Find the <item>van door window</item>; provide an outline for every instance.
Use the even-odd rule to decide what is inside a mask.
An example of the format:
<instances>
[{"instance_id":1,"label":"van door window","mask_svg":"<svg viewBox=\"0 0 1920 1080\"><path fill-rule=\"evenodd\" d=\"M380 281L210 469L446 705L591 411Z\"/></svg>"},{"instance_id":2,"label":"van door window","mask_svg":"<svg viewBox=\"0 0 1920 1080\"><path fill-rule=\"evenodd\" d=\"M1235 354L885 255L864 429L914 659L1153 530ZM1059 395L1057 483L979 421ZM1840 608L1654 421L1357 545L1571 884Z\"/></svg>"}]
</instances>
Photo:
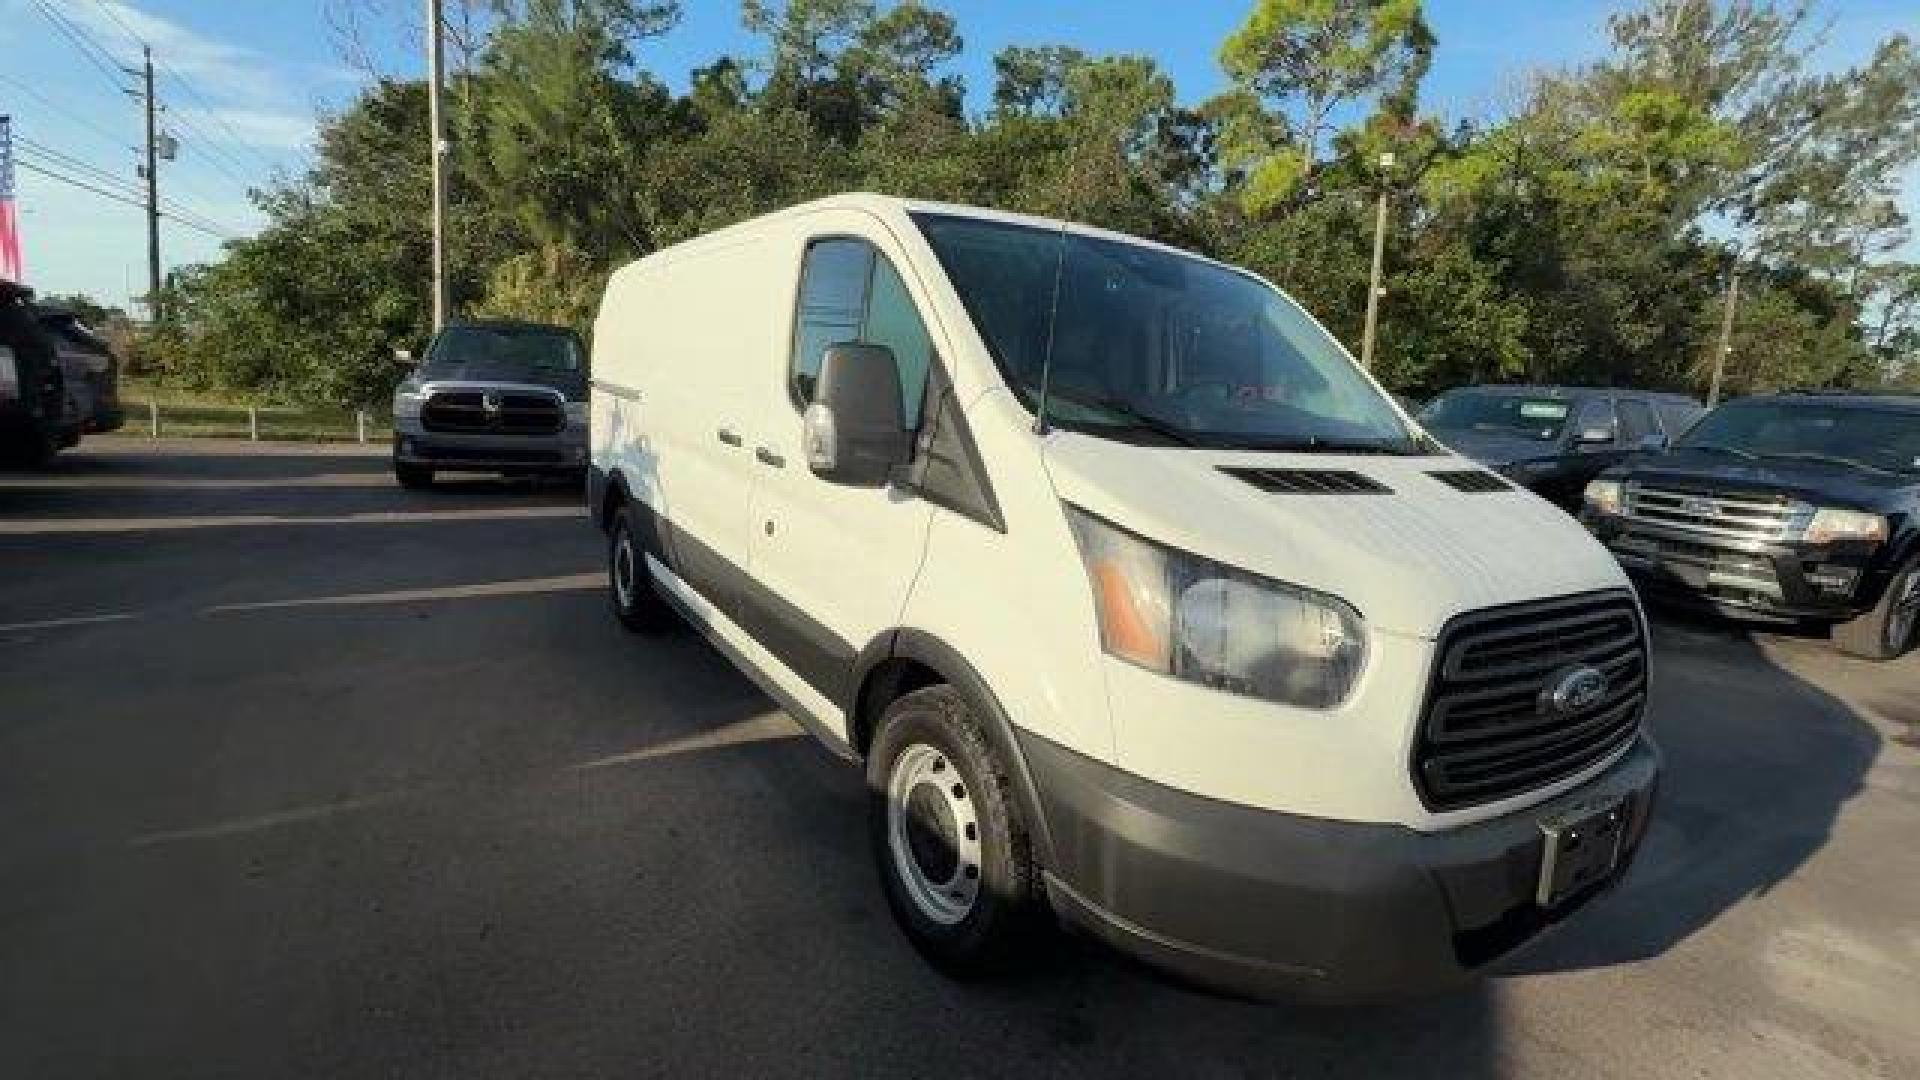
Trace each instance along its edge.
<instances>
[{"instance_id":1,"label":"van door window","mask_svg":"<svg viewBox=\"0 0 1920 1080\"><path fill-rule=\"evenodd\" d=\"M859 340L874 252L869 244L859 239L829 239L812 243L805 256L794 336L792 363L792 388L798 400L803 403L811 400L825 349L832 345Z\"/></svg>"},{"instance_id":2,"label":"van door window","mask_svg":"<svg viewBox=\"0 0 1920 1080\"><path fill-rule=\"evenodd\" d=\"M801 404L811 400L825 350L833 344L858 341L885 346L893 353L901 377L903 421L908 428L916 428L933 350L931 339L904 283L892 264L865 241L854 239L826 239L810 245L805 259L792 362L792 390Z\"/></svg>"}]
</instances>

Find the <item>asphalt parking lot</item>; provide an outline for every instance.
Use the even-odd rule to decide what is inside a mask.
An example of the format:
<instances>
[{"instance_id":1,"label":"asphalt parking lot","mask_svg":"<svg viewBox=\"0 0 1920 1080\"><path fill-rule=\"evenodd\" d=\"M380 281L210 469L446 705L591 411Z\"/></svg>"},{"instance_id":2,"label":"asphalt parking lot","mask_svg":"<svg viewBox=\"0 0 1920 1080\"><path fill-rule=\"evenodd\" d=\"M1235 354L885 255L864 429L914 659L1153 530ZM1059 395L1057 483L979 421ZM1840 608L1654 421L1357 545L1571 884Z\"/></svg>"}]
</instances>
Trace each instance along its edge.
<instances>
[{"instance_id":1,"label":"asphalt parking lot","mask_svg":"<svg viewBox=\"0 0 1920 1080\"><path fill-rule=\"evenodd\" d=\"M1088 946L1065 940L1010 982L957 985L927 969L891 926L863 846L863 788L695 636L635 640L615 627L601 591L601 546L570 489L479 479L408 493L392 484L382 450L96 440L41 473L0 473L0 1076L1012 1075L1761 1077L1920 1076L1920 654L1880 667L1839 658L1818 641L1661 620L1652 727L1669 760L1661 808L1641 861L1623 889L1474 988L1439 999L1339 1011L1241 1003L1177 988Z\"/></svg>"}]
</instances>

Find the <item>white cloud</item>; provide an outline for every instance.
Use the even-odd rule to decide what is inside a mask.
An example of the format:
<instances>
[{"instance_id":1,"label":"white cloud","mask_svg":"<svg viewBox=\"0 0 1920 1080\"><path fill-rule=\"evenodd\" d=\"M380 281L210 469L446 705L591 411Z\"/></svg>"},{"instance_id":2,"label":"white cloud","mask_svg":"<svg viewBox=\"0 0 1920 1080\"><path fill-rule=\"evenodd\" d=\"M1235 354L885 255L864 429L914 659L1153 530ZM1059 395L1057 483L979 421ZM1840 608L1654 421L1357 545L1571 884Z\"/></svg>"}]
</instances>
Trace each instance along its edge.
<instances>
[{"instance_id":1,"label":"white cloud","mask_svg":"<svg viewBox=\"0 0 1920 1080\"><path fill-rule=\"evenodd\" d=\"M220 141L235 140L254 147L301 152L309 148L315 134L315 121L312 115L241 107L222 107L213 110L174 108L171 112L186 119L192 127L175 133L183 142L194 139L196 130Z\"/></svg>"}]
</instances>

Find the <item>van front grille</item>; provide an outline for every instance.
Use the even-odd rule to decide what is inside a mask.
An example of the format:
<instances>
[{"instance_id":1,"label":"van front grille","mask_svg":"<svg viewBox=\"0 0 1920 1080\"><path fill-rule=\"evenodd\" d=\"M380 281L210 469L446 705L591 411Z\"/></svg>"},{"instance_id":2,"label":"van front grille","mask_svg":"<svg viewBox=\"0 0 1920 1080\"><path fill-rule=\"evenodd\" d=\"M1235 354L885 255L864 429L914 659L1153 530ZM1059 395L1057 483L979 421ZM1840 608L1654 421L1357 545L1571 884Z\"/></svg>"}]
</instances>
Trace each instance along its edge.
<instances>
[{"instance_id":1,"label":"van front grille","mask_svg":"<svg viewBox=\"0 0 1920 1080\"><path fill-rule=\"evenodd\" d=\"M559 432L565 425L565 411L557 395L499 390L461 389L436 391L422 407L421 422L424 430L454 433L496 433L530 435L549 435Z\"/></svg>"},{"instance_id":2,"label":"van front grille","mask_svg":"<svg viewBox=\"0 0 1920 1080\"><path fill-rule=\"evenodd\" d=\"M1639 729L1647 694L1647 642L1636 606L1625 592L1608 592L1498 608L1467 615L1449 624L1440 638L1426 711L1414 744L1413 781L1430 809L1449 810L1514 796L1578 773L1629 742ZM1554 690L1581 668L1599 672L1606 686L1591 702L1554 702Z\"/></svg>"}]
</instances>

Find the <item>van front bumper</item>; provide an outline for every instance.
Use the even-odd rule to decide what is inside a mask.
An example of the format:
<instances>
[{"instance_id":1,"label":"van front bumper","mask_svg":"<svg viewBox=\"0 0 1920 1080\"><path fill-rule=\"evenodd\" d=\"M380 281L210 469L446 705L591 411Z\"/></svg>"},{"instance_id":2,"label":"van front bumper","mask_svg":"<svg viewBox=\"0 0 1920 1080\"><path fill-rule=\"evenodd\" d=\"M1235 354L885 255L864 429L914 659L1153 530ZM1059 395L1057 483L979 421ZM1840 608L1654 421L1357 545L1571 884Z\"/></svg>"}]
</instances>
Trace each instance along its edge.
<instances>
[{"instance_id":1,"label":"van front bumper","mask_svg":"<svg viewBox=\"0 0 1920 1080\"><path fill-rule=\"evenodd\" d=\"M1177 976L1214 989L1250 996L1345 1001L1428 993L1469 979L1476 970L1535 937L1620 881L1645 834L1657 784L1660 755L1644 735L1609 769L1570 792L1522 812L1440 833L1423 833L1397 825L1333 821L1278 813L1207 799L1142 779L1023 732L1019 737L1044 808L1053 855L1046 880L1056 912L1119 949ZM1548 911L1534 902L1545 846L1542 822L1584 807L1617 804L1627 813L1623 847L1613 875Z\"/></svg>"}]
</instances>

